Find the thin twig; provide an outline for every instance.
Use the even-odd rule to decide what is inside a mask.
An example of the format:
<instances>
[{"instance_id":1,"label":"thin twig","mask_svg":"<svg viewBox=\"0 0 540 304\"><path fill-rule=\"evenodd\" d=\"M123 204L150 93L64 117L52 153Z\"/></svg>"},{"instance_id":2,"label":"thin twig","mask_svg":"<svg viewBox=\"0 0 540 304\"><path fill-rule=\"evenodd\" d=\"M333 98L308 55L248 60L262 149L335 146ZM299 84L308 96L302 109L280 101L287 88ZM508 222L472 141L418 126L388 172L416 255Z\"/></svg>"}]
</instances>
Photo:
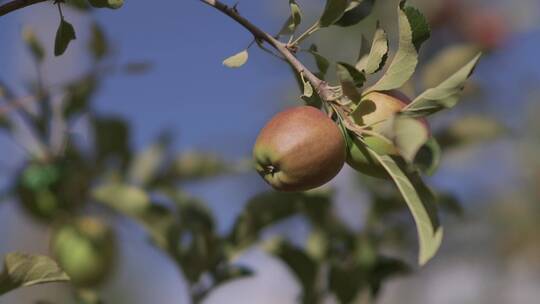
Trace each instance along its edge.
<instances>
[{"instance_id":1,"label":"thin twig","mask_svg":"<svg viewBox=\"0 0 540 304\"><path fill-rule=\"evenodd\" d=\"M34 96L27 96L25 97L9 101L5 106L0 107L0 118L4 118L3 117L8 115L13 111L23 108L28 104L37 100Z\"/></svg>"},{"instance_id":2,"label":"thin twig","mask_svg":"<svg viewBox=\"0 0 540 304\"><path fill-rule=\"evenodd\" d=\"M322 99L326 101L330 100L333 95L331 89L327 84L312 73L303 63L298 60L292 52L288 49L286 44L278 40L268 33L263 31L248 20L240 15L235 7L230 7L217 0L198 0L210 6L215 8L230 17L250 32L252 33L256 40L267 42L271 46L278 51L297 73L303 74L313 87L317 88L317 92Z\"/></svg>"},{"instance_id":3,"label":"thin twig","mask_svg":"<svg viewBox=\"0 0 540 304\"><path fill-rule=\"evenodd\" d=\"M0 5L0 16L3 16L8 14L12 12L26 7L35 4L47 1L48 0L14 0L7 3Z\"/></svg>"}]
</instances>

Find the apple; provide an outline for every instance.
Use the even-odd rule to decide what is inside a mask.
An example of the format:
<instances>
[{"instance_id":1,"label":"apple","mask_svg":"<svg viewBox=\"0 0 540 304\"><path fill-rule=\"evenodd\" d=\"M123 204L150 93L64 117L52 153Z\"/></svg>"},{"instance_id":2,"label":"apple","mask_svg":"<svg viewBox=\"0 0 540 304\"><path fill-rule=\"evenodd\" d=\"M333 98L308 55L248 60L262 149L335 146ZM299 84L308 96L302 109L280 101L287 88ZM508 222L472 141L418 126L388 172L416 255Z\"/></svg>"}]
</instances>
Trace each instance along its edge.
<instances>
[{"instance_id":1,"label":"apple","mask_svg":"<svg viewBox=\"0 0 540 304\"><path fill-rule=\"evenodd\" d=\"M369 176L381 178L388 178L389 176L384 168L371 154L368 150L368 148L380 155L399 155L399 151L392 141L393 125L391 118L407 105L411 100L405 95L398 91L387 91L385 92L371 92L365 95L357 107L351 114L351 118L360 126L364 127L371 133L363 135L363 143L359 138L354 138L348 148L347 160L347 164L356 170ZM420 119L427 128L429 128L426 120ZM380 134L378 136L372 134L372 133Z\"/></svg>"},{"instance_id":2,"label":"apple","mask_svg":"<svg viewBox=\"0 0 540 304\"><path fill-rule=\"evenodd\" d=\"M56 229L51 240L51 251L61 267L70 277L73 283L79 287L94 287L102 283L109 274L113 268L115 248L115 240L113 232L107 225L97 218L89 217L84 217L78 219L71 223L63 225Z\"/></svg>"},{"instance_id":3,"label":"apple","mask_svg":"<svg viewBox=\"0 0 540 304\"><path fill-rule=\"evenodd\" d=\"M346 145L343 134L335 122L318 109L308 106L297 106L279 113L272 118L260 132L253 149L253 155L257 171L269 185L279 191L304 191L318 187L326 183L338 174L344 164L346 157Z\"/></svg>"}]
</instances>

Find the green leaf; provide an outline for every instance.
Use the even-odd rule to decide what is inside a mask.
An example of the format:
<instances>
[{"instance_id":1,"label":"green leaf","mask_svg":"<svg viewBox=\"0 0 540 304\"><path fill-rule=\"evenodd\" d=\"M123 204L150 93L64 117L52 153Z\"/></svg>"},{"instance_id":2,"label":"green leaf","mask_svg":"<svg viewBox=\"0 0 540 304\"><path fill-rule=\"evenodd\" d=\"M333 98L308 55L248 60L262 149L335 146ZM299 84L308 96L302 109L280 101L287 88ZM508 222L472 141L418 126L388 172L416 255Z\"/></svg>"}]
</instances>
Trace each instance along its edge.
<instances>
[{"instance_id":1,"label":"green leaf","mask_svg":"<svg viewBox=\"0 0 540 304\"><path fill-rule=\"evenodd\" d=\"M0 129L9 130L11 129L11 124L9 120L6 117L2 116L4 114L0 114L0 124Z\"/></svg>"},{"instance_id":2,"label":"green leaf","mask_svg":"<svg viewBox=\"0 0 540 304\"><path fill-rule=\"evenodd\" d=\"M316 286L319 272L318 263L309 256L306 252L283 240L278 240L277 243L270 246L270 253L278 257L285 263L294 274L302 285L303 297L302 303L314 303L313 297L316 297Z\"/></svg>"},{"instance_id":3,"label":"green leaf","mask_svg":"<svg viewBox=\"0 0 540 304\"><path fill-rule=\"evenodd\" d=\"M452 124L445 129L437 133L437 137L440 141L442 146L445 148L453 148L468 144L476 144L495 139L507 132L506 127L496 120L485 116L475 115L469 115L455 120Z\"/></svg>"},{"instance_id":4,"label":"green leaf","mask_svg":"<svg viewBox=\"0 0 540 304\"><path fill-rule=\"evenodd\" d=\"M43 62L43 61L45 57L45 50L42 44L37 37L34 32L31 28L25 28L23 31L23 38L26 44L35 60L39 63Z\"/></svg>"},{"instance_id":5,"label":"green leaf","mask_svg":"<svg viewBox=\"0 0 540 304\"><path fill-rule=\"evenodd\" d=\"M456 71L456 67L461 67L465 65L479 53L479 48L473 44L458 44L446 48L439 52L424 65L421 74L421 79L423 88L430 88L438 85L450 76Z\"/></svg>"},{"instance_id":6,"label":"green leaf","mask_svg":"<svg viewBox=\"0 0 540 304\"><path fill-rule=\"evenodd\" d=\"M415 166L423 172L428 175L433 175L439 167L441 160L441 156L442 152L440 147L437 141L434 137L430 137L426 142L420 149L417 154L414 160Z\"/></svg>"},{"instance_id":7,"label":"green leaf","mask_svg":"<svg viewBox=\"0 0 540 304\"><path fill-rule=\"evenodd\" d=\"M241 247L249 245L256 240L261 230L291 216L301 213L303 213L314 223L322 223L329 211L330 202L330 198L328 194L323 192L292 193L266 192L258 195L249 200L243 212L237 219L230 237L231 241Z\"/></svg>"},{"instance_id":8,"label":"green leaf","mask_svg":"<svg viewBox=\"0 0 540 304\"><path fill-rule=\"evenodd\" d=\"M370 15L374 6L376 0L354 0L356 1L351 1L345 12L341 18L334 24L336 25L344 27L356 25Z\"/></svg>"},{"instance_id":9,"label":"green leaf","mask_svg":"<svg viewBox=\"0 0 540 304\"><path fill-rule=\"evenodd\" d=\"M243 51L232 56L224 60L223 63L226 66L230 68L238 68L244 65L247 61L249 57L248 51L247 50L243 50Z\"/></svg>"},{"instance_id":10,"label":"green leaf","mask_svg":"<svg viewBox=\"0 0 540 304\"><path fill-rule=\"evenodd\" d=\"M120 164L120 165L123 170L131 158L131 151L129 143L130 133L130 128L126 121L115 117L98 117L93 122L96 152L97 161L98 165L101 165L108 161L113 161Z\"/></svg>"},{"instance_id":11,"label":"green leaf","mask_svg":"<svg viewBox=\"0 0 540 304\"><path fill-rule=\"evenodd\" d=\"M165 138L151 145L144 150L137 154L135 156L128 171L128 180L137 185L145 185L153 179L156 175L165 158L165 153L169 140Z\"/></svg>"},{"instance_id":12,"label":"green leaf","mask_svg":"<svg viewBox=\"0 0 540 304\"><path fill-rule=\"evenodd\" d=\"M186 152L182 153L176 157L172 170L174 170L174 176L175 176L182 180L198 180L206 178L214 177L229 171L230 170L230 166L218 156L213 154L193 151L194 152Z\"/></svg>"},{"instance_id":13,"label":"green leaf","mask_svg":"<svg viewBox=\"0 0 540 304\"><path fill-rule=\"evenodd\" d=\"M342 87L344 93L351 101L356 102L360 101L361 95L357 89L357 87L361 87L365 80L365 75L354 67L348 64L341 62L337 64L337 75Z\"/></svg>"},{"instance_id":14,"label":"green leaf","mask_svg":"<svg viewBox=\"0 0 540 304\"><path fill-rule=\"evenodd\" d=\"M345 12L348 6L348 0L327 0L325 8L321 17L318 22L318 26L322 28L327 27L333 24L341 18Z\"/></svg>"},{"instance_id":15,"label":"green leaf","mask_svg":"<svg viewBox=\"0 0 540 304\"><path fill-rule=\"evenodd\" d=\"M425 124L420 120L399 115L394 119L394 127L395 137L394 141L400 154L407 162L411 163L422 146L426 143L429 138L429 132Z\"/></svg>"},{"instance_id":16,"label":"green leaf","mask_svg":"<svg viewBox=\"0 0 540 304\"><path fill-rule=\"evenodd\" d=\"M388 55L389 48L387 35L385 31L381 28L378 25L374 35L374 36L370 52L366 59L362 62L366 63L357 63L356 68L363 71L368 74L373 74L377 72L383 68L387 59Z\"/></svg>"},{"instance_id":17,"label":"green leaf","mask_svg":"<svg viewBox=\"0 0 540 304\"><path fill-rule=\"evenodd\" d=\"M375 296L379 294L380 289L385 282L394 277L408 274L412 271L410 266L404 262L400 260L395 259L382 256L378 256L376 261L371 270L369 277L372 293Z\"/></svg>"},{"instance_id":18,"label":"green leaf","mask_svg":"<svg viewBox=\"0 0 540 304\"><path fill-rule=\"evenodd\" d=\"M328 59L319 54L316 45L312 44L309 49L309 53L313 55L318 69L319 69L319 75L322 79L326 75L330 66L330 63Z\"/></svg>"},{"instance_id":19,"label":"green leaf","mask_svg":"<svg viewBox=\"0 0 540 304\"><path fill-rule=\"evenodd\" d=\"M4 260L4 269L0 276L0 295L4 294L17 288L31 286L39 284L55 282L64 282L70 280L67 274L65 274L51 258L44 256L31 255L23 253L16 252L7 254Z\"/></svg>"},{"instance_id":20,"label":"green leaf","mask_svg":"<svg viewBox=\"0 0 540 304\"><path fill-rule=\"evenodd\" d=\"M85 0L66 0L65 3L69 6L76 9L83 11L86 11L90 9L90 7L87 1Z\"/></svg>"},{"instance_id":21,"label":"green leaf","mask_svg":"<svg viewBox=\"0 0 540 304\"><path fill-rule=\"evenodd\" d=\"M65 96L63 101L64 113L65 117L70 117L74 115L81 114L81 112L87 111L90 100L92 97L98 86L97 80L94 75L90 75L90 76L77 79L73 82L68 84L65 90Z\"/></svg>"},{"instance_id":22,"label":"green leaf","mask_svg":"<svg viewBox=\"0 0 540 304\"><path fill-rule=\"evenodd\" d=\"M309 98L313 96L314 91L312 86L308 81L304 81L304 84L303 97L305 97Z\"/></svg>"},{"instance_id":23,"label":"green leaf","mask_svg":"<svg viewBox=\"0 0 540 304\"><path fill-rule=\"evenodd\" d=\"M109 50L108 42L104 32L97 22L92 25L92 34L91 39L89 43L89 48L91 52L95 59L100 59L104 58L107 54Z\"/></svg>"},{"instance_id":24,"label":"green leaf","mask_svg":"<svg viewBox=\"0 0 540 304\"><path fill-rule=\"evenodd\" d=\"M56 34L54 52L55 56L59 56L63 54L66 50L68 46L71 41L76 39L75 29L70 23L62 19Z\"/></svg>"},{"instance_id":25,"label":"green leaf","mask_svg":"<svg viewBox=\"0 0 540 304\"><path fill-rule=\"evenodd\" d=\"M435 209L435 206L430 206L428 201L422 201L417 190L405 172L400 167L393 158L387 155L379 155L372 151L370 151L373 156L378 159L381 164L391 176L403 197L412 214L416 224L419 241L419 255L418 260L420 265L426 264L429 260L433 258L441 245L443 234L443 230L430 215L429 211Z\"/></svg>"},{"instance_id":26,"label":"green leaf","mask_svg":"<svg viewBox=\"0 0 540 304\"><path fill-rule=\"evenodd\" d=\"M134 216L138 216L144 213L150 205L150 197L145 191L137 187L125 184L117 183L111 183L96 187L92 192L92 197L97 201L128 215Z\"/></svg>"},{"instance_id":27,"label":"green leaf","mask_svg":"<svg viewBox=\"0 0 540 304\"><path fill-rule=\"evenodd\" d=\"M124 2L123 0L89 0L89 2L93 7L100 8L104 8L117 9L123 6Z\"/></svg>"},{"instance_id":28,"label":"green leaf","mask_svg":"<svg viewBox=\"0 0 540 304\"><path fill-rule=\"evenodd\" d=\"M370 50L369 42L364 35L361 35L361 46L359 51L359 55L356 63L355 66L357 70L362 71L365 67L366 66Z\"/></svg>"},{"instance_id":29,"label":"green leaf","mask_svg":"<svg viewBox=\"0 0 540 304\"><path fill-rule=\"evenodd\" d=\"M458 102L466 81L472 73L481 55L479 54L453 75L434 88L428 89L420 95L402 110L402 113L415 117L421 117L433 114L441 110L454 107Z\"/></svg>"},{"instance_id":30,"label":"green leaf","mask_svg":"<svg viewBox=\"0 0 540 304\"><path fill-rule=\"evenodd\" d=\"M418 61L418 51L422 43L429 38L430 34L429 26L424 16L419 13L415 8L409 7L405 7L405 1L402 1L399 6L398 14L399 18L399 45L398 50L393 59L388 69L380 79L367 91L383 91L396 89L402 86L408 81L415 71Z\"/></svg>"},{"instance_id":31,"label":"green leaf","mask_svg":"<svg viewBox=\"0 0 540 304\"><path fill-rule=\"evenodd\" d=\"M289 0L289 4L291 12L291 15L285 23L280 31L278 35L290 35L294 33L299 25L300 25L302 18L302 16L301 11L299 6L296 2L295 0Z\"/></svg>"}]
</instances>

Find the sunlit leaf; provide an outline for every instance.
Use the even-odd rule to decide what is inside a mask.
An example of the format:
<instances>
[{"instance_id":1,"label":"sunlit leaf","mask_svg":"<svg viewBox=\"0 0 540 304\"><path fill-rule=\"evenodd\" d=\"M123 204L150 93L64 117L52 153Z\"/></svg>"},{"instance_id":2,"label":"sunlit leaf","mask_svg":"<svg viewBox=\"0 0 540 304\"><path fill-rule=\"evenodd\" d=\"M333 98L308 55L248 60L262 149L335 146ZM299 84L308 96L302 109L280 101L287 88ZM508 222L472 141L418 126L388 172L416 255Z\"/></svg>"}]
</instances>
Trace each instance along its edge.
<instances>
[{"instance_id":1,"label":"sunlit leaf","mask_svg":"<svg viewBox=\"0 0 540 304\"><path fill-rule=\"evenodd\" d=\"M247 61L249 57L248 51L246 50L243 51L232 56L224 60L223 63L226 66L230 68L238 68L244 65Z\"/></svg>"},{"instance_id":2,"label":"sunlit leaf","mask_svg":"<svg viewBox=\"0 0 540 304\"><path fill-rule=\"evenodd\" d=\"M169 140L165 139L157 142L149 146L138 154L136 154L131 163L131 165L128 171L128 179L133 183L139 185L144 185L154 178L163 162L165 157L165 151Z\"/></svg>"},{"instance_id":3,"label":"sunlit leaf","mask_svg":"<svg viewBox=\"0 0 540 304\"><path fill-rule=\"evenodd\" d=\"M303 96L309 98L313 96L314 91L312 86L309 82L305 81L304 84Z\"/></svg>"},{"instance_id":4,"label":"sunlit leaf","mask_svg":"<svg viewBox=\"0 0 540 304\"><path fill-rule=\"evenodd\" d=\"M362 36L361 34L361 46L360 48L358 57L357 62L355 65L356 69L360 71L363 71L365 67L366 66L370 51L370 43L363 34Z\"/></svg>"},{"instance_id":5,"label":"sunlit leaf","mask_svg":"<svg viewBox=\"0 0 540 304\"><path fill-rule=\"evenodd\" d=\"M398 149L401 156L407 161L412 162L420 148L426 143L429 138L429 131L425 124L417 119L401 116L397 116L394 121L394 128L395 136L394 141Z\"/></svg>"},{"instance_id":6,"label":"sunlit leaf","mask_svg":"<svg viewBox=\"0 0 540 304\"><path fill-rule=\"evenodd\" d=\"M71 41L76 39L75 29L71 24L64 19L62 19L59 26L56 34L54 52L55 56L63 55Z\"/></svg>"},{"instance_id":7,"label":"sunlit leaf","mask_svg":"<svg viewBox=\"0 0 540 304\"><path fill-rule=\"evenodd\" d=\"M358 64L357 62L356 68L363 71L368 74L373 74L377 72L383 68L387 59L389 49L388 44L388 40L386 32L381 28L379 26L375 32L373 40L369 54L365 61L364 59L365 64Z\"/></svg>"},{"instance_id":8,"label":"sunlit leaf","mask_svg":"<svg viewBox=\"0 0 540 304\"><path fill-rule=\"evenodd\" d=\"M185 152L181 153L177 156L171 169L174 170L174 176L176 176L182 180L198 180L217 176L226 172L230 169L229 165L223 160L215 154L192 151L190 152Z\"/></svg>"},{"instance_id":9,"label":"sunlit leaf","mask_svg":"<svg viewBox=\"0 0 540 304\"><path fill-rule=\"evenodd\" d=\"M327 0L325 8L321 17L320 18L318 23L319 27L327 27L333 24L341 18L345 12L348 6L348 0Z\"/></svg>"},{"instance_id":10,"label":"sunlit leaf","mask_svg":"<svg viewBox=\"0 0 540 304\"><path fill-rule=\"evenodd\" d=\"M30 286L39 284L55 282L63 282L71 280L68 277L51 258L45 256L31 255L23 253L16 252L7 254L4 260L4 267L3 271L0 275L0 295L4 294L17 288Z\"/></svg>"},{"instance_id":11,"label":"sunlit leaf","mask_svg":"<svg viewBox=\"0 0 540 304\"><path fill-rule=\"evenodd\" d=\"M420 95L403 109L402 112L410 116L419 117L433 114L441 110L454 107L458 102L465 83L472 73L481 55L479 53L477 56L453 75L434 88L428 89Z\"/></svg>"},{"instance_id":12,"label":"sunlit leaf","mask_svg":"<svg viewBox=\"0 0 540 304\"><path fill-rule=\"evenodd\" d=\"M290 35L294 33L297 28L300 24L302 19L302 16L301 11L299 6L296 2L295 0L289 0L289 4L291 12L291 15L283 26L278 35Z\"/></svg>"},{"instance_id":13,"label":"sunlit leaf","mask_svg":"<svg viewBox=\"0 0 540 304\"><path fill-rule=\"evenodd\" d=\"M377 158L390 175L398 188L411 212L415 221L417 229L419 241L419 254L418 261L420 265L426 264L437 252L441 244L443 235L443 228L438 225L429 213L429 209L435 209L435 206L425 206L432 202L422 201L420 196L415 187L404 171L399 167L394 159L387 155L379 155L372 151L373 156Z\"/></svg>"},{"instance_id":14,"label":"sunlit leaf","mask_svg":"<svg viewBox=\"0 0 540 304\"><path fill-rule=\"evenodd\" d=\"M399 43L398 50L393 59L390 65L378 82L373 85L368 91L383 91L395 89L400 87L408 81L415 71L418 61L418 51L422 43L429 38L430 34L429 26L424 16L419 11L414 8L409 6L405 6L405 1L402 1L399 6L398 14L399 18Z\"/></svg>"},{"instance_id":15,"label":"sunlit leaf","mask_svg":"<svg viewBox=\"0 0 540 304\"><path fill-rule=\"evenodd\" d=\"M111 183L96 187L92 192L92 195L95 200L123 213L136 216L142 214L150 204L150 197L145 191L137 187L125 184L115 183Z\"/></svg>"}]
</instances>

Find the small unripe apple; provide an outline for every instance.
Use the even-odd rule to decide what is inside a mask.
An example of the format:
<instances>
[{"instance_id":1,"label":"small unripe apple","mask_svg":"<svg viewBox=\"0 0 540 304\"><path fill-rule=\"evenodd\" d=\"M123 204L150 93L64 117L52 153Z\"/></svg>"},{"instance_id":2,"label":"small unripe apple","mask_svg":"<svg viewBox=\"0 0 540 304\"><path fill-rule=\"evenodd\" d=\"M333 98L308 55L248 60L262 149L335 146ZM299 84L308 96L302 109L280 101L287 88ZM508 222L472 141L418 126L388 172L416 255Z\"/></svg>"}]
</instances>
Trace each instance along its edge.
<instances>
[{"instance_id":1,"label":"small unripe apple","mask_svg":"<svg viewBox=\"0 0 540 304\"><path fill-rule=\"evenodd\" d=\"M69 275L73 283L79 287L93 287L98 285L103 282L112 269L114 263L115 243L114 235L111 229L99 219L90 217L86 217L75 220L75 222L62 226L55 231L51 241L51 250L62 269Z\"/></svg>"},{"instance_id":2,"label":"small unripe apple","mask_svg":"<svg viewBox=\"0 0 540 304\"><path fill-rule=\"evenodd\" d=\"M364 96L359 105L351 115L353 119L358 125L363 126L371 132L381 135L382 137L365 134L363 138L365 144L358 139L354 139L352 143L349 147L347 158L347 162L351 167L360 172L373 177L385 178L389 177L387 173L377 160L373 158L367 149L368 147L380 155L398 155L399 151L392 141L393 127L392 118L411 101L408 97L398 91L388 91L386 92L371 92ZM426 120L420 119L427 128L428 126Z\"/></svg>"},{"instance_id":3,"label":"small unripe apple","mask_svg":"<svg viewBox=\"0 0 540 304\"><path fill-rule=\"evenodd\" d=\"M338 174L344 164L346 157L346 144L342 133L338 126L320 110L309 106L298 106L279 113L272 118L260 132L253 149L253 155L256 165L256 169L263 179L275 189L281 191L303 191L318 187L326 183Z\"/></svg>"},{"instance_id":4,"label":"small unripe apple","mask_svg":"<svg viewBox=\"0 0 540 304\"><path fill-rule=\"evenodd\" d=\"M48 222L53 220L57 217L69 213L82 206L86 202L91 177L87 165L79 159L73 158L68 158L44 162L33 161L24 165L17 177L15 190L20 204L26 212L36 219Z\"/></svg>"}]
</instances>

